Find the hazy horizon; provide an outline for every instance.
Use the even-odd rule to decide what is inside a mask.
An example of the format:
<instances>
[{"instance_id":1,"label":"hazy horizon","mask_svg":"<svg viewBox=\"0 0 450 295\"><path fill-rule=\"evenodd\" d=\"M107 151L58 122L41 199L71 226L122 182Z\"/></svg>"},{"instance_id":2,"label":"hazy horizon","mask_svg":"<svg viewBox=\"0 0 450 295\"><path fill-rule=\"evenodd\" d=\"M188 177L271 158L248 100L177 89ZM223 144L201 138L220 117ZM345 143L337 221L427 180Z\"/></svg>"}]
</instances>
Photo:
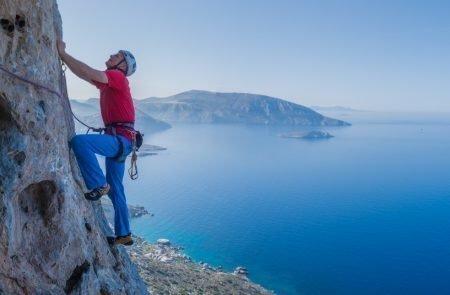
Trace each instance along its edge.
<instances>
[{"instance_id":1,"label":"hazy horizon","mask_svg":"<svg viewBox=\"0 0 450 295\"><path fill-rule=\"evenodd\" d=\"M305 105L301 103L279 97L275 97L271 96L271 97L281 99L293 103L305 106L312 109L318 108L329 109L331 112L334 109L341 109L344 111L367 112L375 112L398 113L407 113L412 114L416 113L421 114L450 114L450 110L421 111L411 110L382 109L358 109L352 106L344 105ZM193 91L205 91L214 93L216 91L193 89L189 90L183 91L166 96L150 96L142 98L132 98L135 100L143 100L151 98L161 98L173 96L184 92ZM79 98L75 98L71 97L70 100L74 100L82 102L92 99L99 99L99 95L95 97ZM249 94L265 96L269 95L257 93L247 93ZM217 92L220 93L241 93L239 92Z\"/></svg>"}]
</instances>

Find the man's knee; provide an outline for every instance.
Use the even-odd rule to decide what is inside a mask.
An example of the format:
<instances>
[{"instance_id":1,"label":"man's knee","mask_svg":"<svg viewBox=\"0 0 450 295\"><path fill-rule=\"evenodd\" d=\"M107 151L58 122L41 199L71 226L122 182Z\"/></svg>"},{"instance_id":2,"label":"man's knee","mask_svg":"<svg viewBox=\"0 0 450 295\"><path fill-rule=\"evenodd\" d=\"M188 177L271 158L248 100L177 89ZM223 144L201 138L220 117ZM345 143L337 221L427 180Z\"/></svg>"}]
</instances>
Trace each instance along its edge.
<instances>
[{"instance_id":1,"label":"man's knee","mask_svg":"<svg viewBox=\"0 0 450 295\"><path fill-rule=\"evenodd\" d=\"M84 136L82 135L74 135L69 142L70 147L74 150L78 149L80 147L84 144Z\"/></svg>"}]
</instances>

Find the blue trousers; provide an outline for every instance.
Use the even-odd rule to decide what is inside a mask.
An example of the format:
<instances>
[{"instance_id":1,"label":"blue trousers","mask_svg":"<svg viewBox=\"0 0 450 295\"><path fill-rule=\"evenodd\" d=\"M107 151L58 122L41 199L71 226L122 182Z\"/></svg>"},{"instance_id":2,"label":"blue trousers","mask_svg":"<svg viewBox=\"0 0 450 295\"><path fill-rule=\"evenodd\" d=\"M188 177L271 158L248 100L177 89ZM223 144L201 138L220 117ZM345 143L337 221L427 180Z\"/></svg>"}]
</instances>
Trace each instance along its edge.
<instances>
[{"instance_id":1,"label":"blue trousers","mask_svg":"<svg viewBox=\"0 0 450 295\"><path fill-rule=\"evenodd\" d=\"M129 219L128 211L123 183L123 179L125 168L125 162L118 162L112 159L119 151L119 140L112 135L88 134L86 135L77 135L72 138L70 143L75 155L86 185L89 190L103 186L107 183L110 185L110 191L108 195L112 202L115 214L114 224L116 236L124 236L130 234ZM103 173L97 160L96 153L106 157L105 163L106 173L106 178ZM127 155L131 152L132 146L131 142L124 137L122 137L125 147L125 151Z\"/></svg>"}]
</instances>

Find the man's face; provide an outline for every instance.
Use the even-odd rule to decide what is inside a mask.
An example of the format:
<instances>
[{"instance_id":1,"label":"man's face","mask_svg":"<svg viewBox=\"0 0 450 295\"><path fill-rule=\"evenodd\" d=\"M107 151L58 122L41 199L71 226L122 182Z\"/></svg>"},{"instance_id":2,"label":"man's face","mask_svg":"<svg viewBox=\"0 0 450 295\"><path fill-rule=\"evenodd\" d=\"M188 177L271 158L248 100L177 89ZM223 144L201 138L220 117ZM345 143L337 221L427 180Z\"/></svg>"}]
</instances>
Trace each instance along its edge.
<instances>
[{"instance_id":1,"label":"man's face","mask_svg":"<svg viewBox=\"0 0 450 295\"><path fill-rule=\"evenodd\" d=\"M106 67L109 68L115 66L124 59L123 55L119 52L118 53L110 55L110 57L105 63Z\"/></svg>"}]
</instances>

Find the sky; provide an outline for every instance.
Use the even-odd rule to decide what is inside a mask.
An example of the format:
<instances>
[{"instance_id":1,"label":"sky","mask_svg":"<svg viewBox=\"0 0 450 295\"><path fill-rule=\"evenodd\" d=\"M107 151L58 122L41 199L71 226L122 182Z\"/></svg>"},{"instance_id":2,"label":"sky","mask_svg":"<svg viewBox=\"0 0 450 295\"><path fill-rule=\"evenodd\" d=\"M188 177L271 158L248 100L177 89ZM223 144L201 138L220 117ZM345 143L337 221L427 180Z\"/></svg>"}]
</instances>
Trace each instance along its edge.
<instances>
[{"instance_id":1,"label":"sky","mask_svg":"<svg viewBox=\"0 0 450 295\"><path fill-rule=\"evenodd\" d=\"M76 58L99 70L105 69L104 63L111 54L123 48L131 51L137 59L137 72L129 78L133 97L139 99L155 96L163 97L194 89L222 92L241 92L269 95L307 106L341 106L367 110L400 111L450 112L450 1L426 0L227 0L138 0L131 1L104 0L58 0L67 52ZM69 96L77 100L100 96L96 88L68 73Z\"/></svg>"}]
</instances>

